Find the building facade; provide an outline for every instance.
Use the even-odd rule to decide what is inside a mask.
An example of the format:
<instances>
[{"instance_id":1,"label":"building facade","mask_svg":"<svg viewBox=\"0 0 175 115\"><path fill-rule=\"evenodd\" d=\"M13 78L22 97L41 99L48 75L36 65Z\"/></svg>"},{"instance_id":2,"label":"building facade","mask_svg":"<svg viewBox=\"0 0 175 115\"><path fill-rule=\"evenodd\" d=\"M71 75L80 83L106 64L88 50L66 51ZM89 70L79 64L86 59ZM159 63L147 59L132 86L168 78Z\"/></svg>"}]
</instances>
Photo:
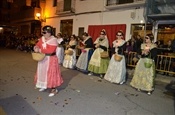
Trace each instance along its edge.
<instances>
[{"instance_id":1,"label":"building facade","mask_svg":"<svg viewBox=\"0 0 175 115\"><path fill-rule=\"evenodd\" d=\"M83 31L87 32L88 30L89 25L107 25L122 24L126 24L126 39L129 39L131 36L131 25L134 24L139 24L144 25L144 19L143 14L145 1L143 0L131 1L133 0L125 0L125 2L120 2L120 3L116 0L57 0L57 6L53 7L53 1L51 0L46 0L46 9L49 9L49 11L46 11L46 23L44 24L52 25L55 29L56 27L56 32L69 33L64 31L63 27L67 27L70 28L65 30L71 31L72 29L72 34L81 35L79 34ZM66 9L66 4L68 4L68 2L70 6Z\"/></svg>"},{"instance_id":2,"label":"building facade","mask_svg":"<svg viewBox=\"0 0 175 115\"><path fill-rule=\"evenodd\" d=\"M122 24L126 24L126 36L125 34L126 39L130 39L132 35L141 35L142 37L147 33L151 33L155 34L155 41L163 36L159 34L158 33L159 29L162 29L160 26L166 24L163 27L163 32L165 29L167 24L171 26L172 28L172 33L174 32L175 24L175 20L171 18L164 20L165 19L157 20L153 20L155 21L150 23L144 20L146 19L145 12L145 6L146 8L145 2L149 1L151 0L46 0L46 22L45 24L51 25L56 29L56 33L61 32L64 34L73 34L80 35L83 31L87 32L89 27L89 25L109 25ZM165 34L166 39L170 39L175 38L175 34L171 34L170 36L168 33L167 37ZM171 6L169 7L173 7L170 9L174 9L174 7L175 3L171 0L165 0L170 2ZM57 5L54 6L54 2L57 2ZM164 2L160 4L164 4L163 8L165 6ZM158 0L157 2L163 2L159 0Z\"/></svg>"},{"instance_id":3,"label":"building facade","mask_svg":"<svg viewBox=\"0 0 175 115\"><path fill-rule=\"evenodd\" d=\"M166 40L170 39L175 38L175 20L173 16L169 17L166 17L167 14L170 10L172 15L175 10L175 0L163 0L165 1L159 0L22 0L24 1L18 0L1 0L0 5L1 10L0 14L1 14L0 22L4 21L3 24L7 24L9 23L14 26L18 28L18 34L36 34L39 36L41 32L41 28L45 25L50 25L54 27L55 33L61 32L61 33L69 35L73 34L80 35L84 32L88 32L91 25L103 26L116 25L124 25L127 27L124 29L125 33L125 38L126 40L130 39L132 35L141 35L142 37L147 33L153 33L155 36L155 41L158 39L162 39L166 38ZM146 19L149 17L147 13L148 11L152 11L153 16L149 16L152 22L150 22ZM151 6L146 6L150 4L155 4ZM167 10L163 11L161 10L167 8ZM161 15L165 14L165 18ZM150 9L149 7L153 8L154 10ZM155 6L159 6L156 9Z\"/></svg>"},{"instance_id":4,"label":"building facade","mask_svg":"<svg viewBox=\"0 0 175 115\"><path fill-rule=\"evenodd\" d=\"M1 0L0 5L1 12L0 13L0 26L4 28L2 29L7 29L7 27L10 28L14 27L15 29L12 30L13 33L20 35L36 34L39 36L41 32L41 22L43 22L43 14L45 6L45 0ZM39 13L40 15L40 17L37 17L36 14ZM41 19L42 17L42 21Z\"/></svg>"}]
</instances>

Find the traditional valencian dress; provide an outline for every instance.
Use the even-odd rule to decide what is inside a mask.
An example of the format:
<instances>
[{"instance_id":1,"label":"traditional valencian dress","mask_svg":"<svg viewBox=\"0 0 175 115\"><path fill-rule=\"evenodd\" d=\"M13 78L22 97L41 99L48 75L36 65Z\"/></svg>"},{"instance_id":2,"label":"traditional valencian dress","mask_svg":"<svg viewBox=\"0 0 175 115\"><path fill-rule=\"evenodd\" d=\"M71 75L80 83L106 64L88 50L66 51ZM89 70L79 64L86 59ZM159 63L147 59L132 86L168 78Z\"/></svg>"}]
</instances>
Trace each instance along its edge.
<instances>
[{"instance_id":1,"label":"traditional valencian dress","mask_svg":"<svg viewBox=\"0 0 175 115\"><path fill-rule=\"evenodd\" d=\"M73 51L73 54L71 55L66 54L64 58L63 65L63 67L67 68L74 69L74 68L76 64L76 49L75 48L77 44L77 41L76 40L72 40L69 42L69 46L71 46L67 49Z\"/></svg>"},{"instance_id":2,"label":"traditional valencian dress","mask_svg":"<svg viewBox=\"0 0 175 115\"><path fill-rule=\"evenodd\" d=\"M109 57L107 58L101 58L101 54L103 51L107 51L109 47L109 45L108 38L106 37L103 39L99 38L98 37L94 43L95 44L100 44L100 47L95 49L95 50L90 60L88 67L88 71L93 72L91 73L101 74L105 74L107 70L109 63L110 59Z\"/></svg>"},{"instance_id":3,"label":"traditional valencian dress","mask_svg":"<svg viewBox=\"0 0 175 115\"><path fill-rule=\"evenodd\" d=\"M147 55L142 55L142 56L137 63L135 70L134 75L131 81L130 85L135 88L141 90L150 92L150 91L154 90L154 86L155 70L155 64L153 59L156 57L156 46L153 44L150 45L152 46L147 46L145 43L141 45L141 49L143 50L144 49L149 49L150 51L151 52ZM153 66L149 67L148 67L144 64L149 63Z\"/></svg>"},{"instance_id":4,"label":"traditional valencian dress","mask_svg":"<svg viewBox=\"0 0 175 115\"><path fill-rule=\"evenodd\" d=\"M56 50L58 43L57 44L57 39L53 36L52 35L50 39L46 41L47 40L43 37L40 39L36 45L37 46L40 48L40 52L45 54L46 55L44 59L43 60L38 62L37 71L35 76L35 80L36 86L37 88L41 88L45 89L50 88L54 88L61 85L63 82L62 76L61 75L60 68L58 64L58 59L56 55Z\"/></svg>"},{"instance_id":5,"label":"traditional valencian dress","mask_svg":"<svg viewBox=\"0 0 175 115\"><path fill-rule=\"evenodd\" d=\"M118 55L122 57L121 61L116 61L114 58L114 54L112 57L109 64L108 69L104 77L104 79L113 83L118 83L122 84L124 83L126 79L125 80L126 76L126 67L125 58L123 54L124 54L125 46L125 41L121 39L122 40L115 40L113 43L114 50L116 55Z\"/></svg>"},{"instance_id":6,"label":"traditional valencian dress","mask_svg":"<svg viewBox=\"0 0 175 115\"><path fill-rule=\"evenodd\" d=\"M63 38L59 38L58 40L57 38L58 44L58 46L56 50L56 54L58 58L58 63L61 64L63 63L64 57L64 50L63 45L64 43Z\"/></svg>"},{"instance_id":7,"label":"traditional valencian dress","mask_svg":"<svg viewBox=\"0 0 175 115\"><path fill-rule=\"evenodd\" d=\"M87 68L91 57L93 53L94 49L93 50L93 46L94 48L92 39L89 35L83 42L83 43L85 47L86 48L82 49L82 51L79 57L76 65L77 69L83 72L88 72Z\"/></svg>"}]
</instances>

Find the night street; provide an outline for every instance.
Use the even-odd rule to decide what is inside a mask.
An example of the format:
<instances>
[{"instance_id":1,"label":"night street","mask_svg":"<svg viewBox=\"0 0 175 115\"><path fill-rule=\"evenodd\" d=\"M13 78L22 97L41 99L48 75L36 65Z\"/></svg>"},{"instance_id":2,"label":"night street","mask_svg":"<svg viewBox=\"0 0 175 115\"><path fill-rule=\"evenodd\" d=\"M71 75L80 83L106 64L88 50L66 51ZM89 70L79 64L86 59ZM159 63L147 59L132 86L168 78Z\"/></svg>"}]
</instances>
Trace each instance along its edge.
<instances>
[{"instance_id":1,"label":"night street","mask_svg":"<svg viewBox=\"0 0 175 115\"><path fill-rule=\"evenodd\" d=\"M137 91L129 85L131 79L129 78L125 84L121 85L113 84L108 82L103 79L102 80L95 76L89 76L80 72L76 70L72 70L61 67L62 74L64 81L63 85L58 88L59 93L53 97L48 97L49 90L44 92L40 92L35 88L34 81L34 76L37 66L37 62L33 60L30 53L8 49L2 49L1 47L0 52L0 106L7 115L174 115L174 110L175 106L173 96L165 94L165 84L157 84L154 91L150 96L143 92L139 92Z\"/></svg>"}]
</instances>

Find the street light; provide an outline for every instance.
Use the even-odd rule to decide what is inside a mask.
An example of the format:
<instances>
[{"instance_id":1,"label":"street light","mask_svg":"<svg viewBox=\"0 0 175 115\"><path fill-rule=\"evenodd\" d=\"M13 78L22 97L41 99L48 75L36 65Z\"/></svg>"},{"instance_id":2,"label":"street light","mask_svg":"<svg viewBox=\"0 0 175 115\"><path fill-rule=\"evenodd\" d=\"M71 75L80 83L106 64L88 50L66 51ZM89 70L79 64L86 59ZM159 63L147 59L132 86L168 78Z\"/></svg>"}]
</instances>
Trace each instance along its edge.
<instances>
[{"instance_id":1,"label":"street light","mask_svg":"<svg viewBox=\"0 0 175 115\"><path fill-rule=\"evenodd\" d=\"M3 27L0 27L0 33L3 33Z\"/></svg>"},{"instance_id":2,"label":"street light","mask_svg":"<svg viewBox=\"0 0 175 115\"><path fill-rule=\"evenodd\" d=\"M45 18L41 18L41 14L40 13L36 13L36 17L42 22L46 22L46 19Z\"/></svg>"},{"instance_id":3,"label":"street light","mask_svg":"<svg viewBox=\"0 0 175 115\"><path fill-rule=\"evenodd\" d=\"M39 19L41 15L40 13L36 13L36 17Z\"/></svg>"}]
</instances>

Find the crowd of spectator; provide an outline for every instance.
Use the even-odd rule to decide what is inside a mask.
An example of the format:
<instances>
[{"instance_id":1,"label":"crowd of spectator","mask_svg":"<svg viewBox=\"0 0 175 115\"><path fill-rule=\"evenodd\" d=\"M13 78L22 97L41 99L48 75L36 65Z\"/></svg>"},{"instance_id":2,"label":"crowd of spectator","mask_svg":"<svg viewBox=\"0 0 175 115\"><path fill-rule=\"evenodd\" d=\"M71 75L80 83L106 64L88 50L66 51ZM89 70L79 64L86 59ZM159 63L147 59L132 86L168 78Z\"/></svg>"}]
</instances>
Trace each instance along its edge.
<instances>
[{"instance_id":1,"label":"crowd of spectator","mask_svg":"<svg viewBox=\"0 0 175 115\"><path fill-rule=\"evenodd\" d=\"M0 47L2 47L14 49L26 52L30 52L33 51L33 47L38 40L38 37L37 36L32 34L28 35L17 36L13 34L7 35L1 34L0 37Z\"/></svg>"},{"instance_id":2,"label":"crowd of spectator","mask_svg":"<svg viewBox=\"0 0 175 115\"><path fill-rule=\"evenodd\" d=\"M175 40L175 39L173 40L174 39L170 39L166 42L162 41L164 40L159 40L154 43L157 45L158 50L158 54L168 55L166 54L168 53L173 53L175 50L175 49L173 49L174 44ZM132 36L132 38L127 42L126 49L126 53L130 52L130 51L139 53L141 52L140 49L141 44L144 42L144 39L140 37L142 36L138 35L136 36Z\"/></svg>"},{"instance_id":3,"label":"crowd of spectator","mask_svg":"<svg viewBox=\"0 0 175 115\"><path fill-rule=\"evenodd\" d=\"M37 36L32 34L19 36L12 34L7 35L1 34L0 35L0 47L10 48L22 51L29 52L33 51L33 47L38 40L38 38ZM140 49L141 44L144 42L144 39L139 35L135 36L132 36L130 40L128 41L127 42L125 54L127 55L127 53L132 52L130 51L139 53L141 52ZM172 46L173 48L173 43L175 40L168 40L167 44L166 42L165 44L162 40L158 40L158 41L154 43L156 44L158 49L158 54L163 54L172 53L173 51ZM63 35L64 40L67 44L68 43L70 38L66 35Z\"/></svg>"}]
</instances>

